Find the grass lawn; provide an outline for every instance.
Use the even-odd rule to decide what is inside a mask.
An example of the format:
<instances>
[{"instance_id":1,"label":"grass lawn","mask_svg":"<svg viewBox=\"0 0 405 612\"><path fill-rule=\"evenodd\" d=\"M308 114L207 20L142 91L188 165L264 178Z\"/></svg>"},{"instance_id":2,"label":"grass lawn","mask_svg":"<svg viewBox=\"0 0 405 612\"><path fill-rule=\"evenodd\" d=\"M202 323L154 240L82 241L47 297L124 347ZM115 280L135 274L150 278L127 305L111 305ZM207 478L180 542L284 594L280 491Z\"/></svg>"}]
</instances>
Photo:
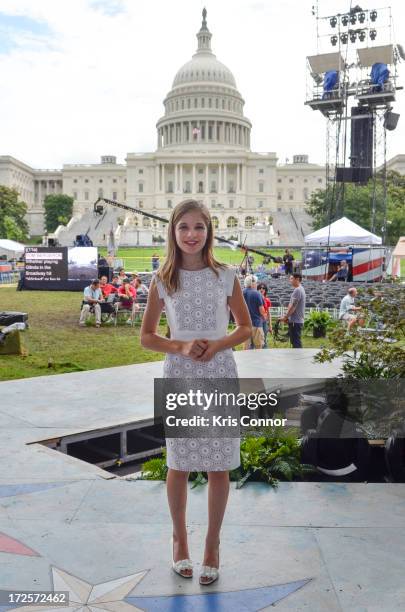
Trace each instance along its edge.
<instances>
[{"instance_id":1,"label":"grass lawn","mask_svg":"<svg viewBox=\"0 0 405 612\"><path fill-rule=\"evenodd\" d=\"M55 292L29 291L17 292L13 287L0 287L0 310L6 310L28 312L30 328L21 334L28 353L22 356L12 355L0 355L0 380L7 380L125 365L164 359L163 355L142 348L139 341L140 328L125 325L94 327L93 323L90 327L78 328L81 300L81 292ZM323 339L315 339L305 336L303 340L304 347L319 347L327 342ZM270 338L270 348L289 348L289 343L276 343ZM166 330L164 325L160 330L164 334Z\"/></svg>"},{"instance_id":2,"label":"grass lawn","mask_svg":"<svg viewBox=\"0 0 405 612\"><path fill-rule=\"evenodd\" d=\"M124 265L127 272L142 271L149 271L152 269L151 264L151 258L153 253L157 253L163 259L165 255L165 247L129 247L118 249L117 258L123 259ZM230 248L224 248L218 247L214 249L216 258L222 262L232 264L241 264L244 255L240 249L235 251ZM273 248L260 248L257 249L276 256L282 256L286 249ZM254 267L258 264L262 263L263 258L253 253L254 261ZM301 260L301 254L299 250L293 250L292 253L297 260ZM103 254L107 253L106 248L99 248L99 252Z\"/></svg>"}]
</instances>

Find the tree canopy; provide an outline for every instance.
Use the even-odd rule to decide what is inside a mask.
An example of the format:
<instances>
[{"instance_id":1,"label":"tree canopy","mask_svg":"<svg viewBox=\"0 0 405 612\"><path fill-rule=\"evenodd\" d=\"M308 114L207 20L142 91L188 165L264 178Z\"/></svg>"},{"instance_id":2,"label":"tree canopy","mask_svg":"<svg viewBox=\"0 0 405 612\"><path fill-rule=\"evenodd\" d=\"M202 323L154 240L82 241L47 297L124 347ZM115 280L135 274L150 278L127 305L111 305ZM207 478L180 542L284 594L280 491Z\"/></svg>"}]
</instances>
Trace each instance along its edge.
<instances>
[{"instance_id":1,"label":"tree canopy","mask_svg":"<svg viewBox=\"0 0 405 612\"><path fill-rule=\"evenodd\" d=\"M74 199L66 194L51 194L46 196L44 201L45 215L45 227L48 232L54 232L59 224L67 224L72 215Z\"/></svg>"},{"instance_id":2,"label":"tree canopy","mask_svg":"<svg viewBox=\"0 0 405 612\"><path fill-rule=\"evenodd\" d=\"M370 179L367 185L357 185L352 183L338 184L325 190L317 190L311 196L306 208L308 213L312 216L314 230L320 229L341 216L345 216L362 227L383 237L384 215L384 187L381 172L374 179ZM387 176L386 188L387 206L387 225L385 243L395 245L399 237L405 235L405 177L396 172L390 171Z\"/></svg>"},{"instance_id":3,"label":"tree canopy","mask_svg":"<svg viewBox=\"0 0 405 612\"><path fill-rule=\"evenodd\" d=\"M25 202L19 200L19 192L15 189L0 185L0 238L5 238L24 242L26 240L29 232L28 224L25 218L27 211L27 206Z\"/></svg>"}]
</instances>

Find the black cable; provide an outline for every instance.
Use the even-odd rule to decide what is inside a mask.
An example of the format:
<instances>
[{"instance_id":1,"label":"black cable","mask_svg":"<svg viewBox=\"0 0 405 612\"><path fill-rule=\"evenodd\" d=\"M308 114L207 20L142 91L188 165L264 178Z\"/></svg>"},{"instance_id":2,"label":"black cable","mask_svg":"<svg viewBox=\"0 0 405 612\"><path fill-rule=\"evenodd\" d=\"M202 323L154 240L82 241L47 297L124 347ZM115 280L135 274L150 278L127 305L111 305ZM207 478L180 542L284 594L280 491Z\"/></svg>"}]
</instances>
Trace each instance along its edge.
<instances>
[{"instance_id":1,"label":"black cable","mask_svg":"<svg viewBox=\"0 0 405 612\"><path fill-rule=\"evenodd\" d=\"M151 218L166 224L170 222L165 218L125 204L106 198L99 197L94 204L93 209L96 214L103 214L103 209L102 205L99 205L99 202L104 202L109 205L124 209L134 213L142 215L148 218ZM245 244L237 243L219 236L214 235L214 239L220 242L232 245L233 247L257 254L266 258L269 258L275 262L277 261L277 258L266 252L246 246Z\"/></svg>"}]
</instances>

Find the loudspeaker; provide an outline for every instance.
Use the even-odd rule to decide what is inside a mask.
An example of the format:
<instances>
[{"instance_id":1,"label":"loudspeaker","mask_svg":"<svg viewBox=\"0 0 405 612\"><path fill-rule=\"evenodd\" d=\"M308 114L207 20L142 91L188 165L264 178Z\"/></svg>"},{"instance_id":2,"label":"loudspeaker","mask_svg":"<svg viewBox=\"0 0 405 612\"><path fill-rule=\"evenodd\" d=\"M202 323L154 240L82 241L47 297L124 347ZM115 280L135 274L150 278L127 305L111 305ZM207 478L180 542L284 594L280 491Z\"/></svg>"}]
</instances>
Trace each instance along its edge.
<instances>
[{"instance_id":1,"label":"loudspeaker","mask_svg":"<svg viewBox=\"0 0 405 612\"><path fill-rule=\"evenodd\" d=\"M397 126L400 115L398 113L394 113L390 111L387 111L384 116L384 126L386 129L391 131L395 129Z\"/></svg>"},{"instance_id":2,"label":"loudspeaker","mask_svg":"<svg viewBox=\"0 0 405 612\"><path fill-rule=\"evenodd\" d=\"M351 108L351 166L358 168L371 168L373 159L372 155L373 151L373 118L368 107L357 106ZM368 115L362 119L361 115Z\"/></svg>"},{"instance_id":3,"label":"loudspeaker","mask_svg":"<svg viewBox=\"0 0 405 612\"><path fill-rule=\"evenodd\" d=\"M372 175L372 167L337 167L336 170L336 181L341 182L366 183Z\"/></svg>"}]
</instances>

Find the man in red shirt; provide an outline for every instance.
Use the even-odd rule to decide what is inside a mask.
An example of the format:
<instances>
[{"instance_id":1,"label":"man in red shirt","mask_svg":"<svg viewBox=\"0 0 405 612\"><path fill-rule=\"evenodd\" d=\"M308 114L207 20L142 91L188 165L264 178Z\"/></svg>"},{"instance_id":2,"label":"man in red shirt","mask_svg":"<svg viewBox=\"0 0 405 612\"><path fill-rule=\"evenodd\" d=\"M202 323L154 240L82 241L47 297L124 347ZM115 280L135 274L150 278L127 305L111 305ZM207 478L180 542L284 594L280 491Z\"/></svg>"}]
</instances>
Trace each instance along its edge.
<instances>
[{"instance_id":1,"label":"man in red shirt","mask_svg":"<svg viewBox=\"0 0 405 612\"><path fill-rule=\"evenodd\" d=\"M121 309L130 310L131 312L126 324L132 325L133 324L136 308L136 290L130 283L129 278L124 278L122 285L118 289L118 295L120 296L120 300L118 308Z\"/></svg>"},{"instance_id":2,"label":"man in red shirt","mask_svg":"<svg viewBox=\"0 0 405 612\"><path fill-rule=\"evenodd\" d=\"M111 293L115 293L117 292L117 288L112 285L113 284L108 283L108 279L107 276L101 276L100 281L100 288L102 292L104 299L106 299Z\"/></svg>"}]
</instances>

